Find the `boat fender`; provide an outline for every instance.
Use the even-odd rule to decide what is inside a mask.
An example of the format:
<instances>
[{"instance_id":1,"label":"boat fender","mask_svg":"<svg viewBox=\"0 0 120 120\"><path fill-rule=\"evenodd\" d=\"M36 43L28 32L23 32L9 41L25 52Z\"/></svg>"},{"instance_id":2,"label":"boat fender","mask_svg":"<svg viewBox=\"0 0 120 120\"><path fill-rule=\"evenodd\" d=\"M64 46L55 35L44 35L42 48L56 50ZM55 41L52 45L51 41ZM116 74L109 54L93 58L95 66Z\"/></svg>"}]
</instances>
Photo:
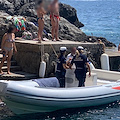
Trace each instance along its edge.
<instances>
[{"instance_id":1,"label":"boat fender","mask_svg":"<svg viewBox=\"0 0 120 120\"><path fill-rule=\"evenodd\" d=\"M39 77L44 78L46 70L46 62L42 61L40 65L39 73Z\"/></svg>"},{"instance_id":2,"label":"boat fender","mask_svg":"<svg viewBox=\"0 0 120 120\"><path fill-rule=\"evenodd\" d=\"M108 70L109 72L110 68L109 61L109 56L108 55L104 53L104 54L101 55L101 66L103 70Z\"/></svg>"}]
</instances>

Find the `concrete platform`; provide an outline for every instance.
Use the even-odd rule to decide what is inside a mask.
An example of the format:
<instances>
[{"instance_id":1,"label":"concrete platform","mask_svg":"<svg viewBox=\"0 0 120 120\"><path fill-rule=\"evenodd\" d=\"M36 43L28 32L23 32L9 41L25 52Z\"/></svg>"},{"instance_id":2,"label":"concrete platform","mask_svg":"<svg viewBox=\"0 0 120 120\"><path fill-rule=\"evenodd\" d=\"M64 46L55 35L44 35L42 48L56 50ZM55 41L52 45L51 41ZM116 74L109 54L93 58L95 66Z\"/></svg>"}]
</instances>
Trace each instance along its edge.
<instances>
[{"instance_id":1,"label":"concrete platform","mask_svg":"<svg viewBox=\"0 0 120 120\"><path fill-rule=\"evenodd\" d=\"M0 76L0 80L28 80L37 78L37 75L33 74L31 74L24 72L19 71L15 72L10 74L10 75L6 73L3 73L5 74Z\"/></svg>"},{"instance_id":2,"label":"concrete platform","mask_svg":"<svg viewBox=\"0 0 120 120\"><path fill-rule=\"evenodd\" d=\"M107 50L104 52L110 57L116 57L120 56L120 52L117 51Z\"/></svg>"},{"instance_id":3,"label":"concrete platform","mask_svg":"<svg viewBox=\"0 0 120 120\"><path fill-rule=\"evenodd\" d=\"M49 75L54 73L54 66L51 64L56 61L57 57L56 58L55 51L58 55L60 51L60 47L64 46L68 48L68 50L66 54L70 53L70 48L73 47L83 46L89 53L92 60L94 60L95 66L96 68L100 68L100 57L103 52L103 46L102 44L94 43L85 43L81 42L71 41L66 40L58 41L55 42L50 40L44 41L41 42L43 43L38 43L38 41L28 40L20 39L22 40L16 40L16 44L18 52L15 56L15 59L20 67L21 67L23 71L30 73L37 74L38 76L39 70L41 59L41 49L43 49L43 44L44 46L44 53L48 53L46 54L50 57L47 59L50 59L46 62L47 64L46 77L49 77Z\"/></svg>"},{"instance_id":4,"label":"concrete platform","mask_svg":"<svg viewBox=\"0 0 120 120\"><path fill-rule=\"evenodd\" d=\"M47 45L47 44L50 45L48 44L58 45L59 44L66 45L71 44L69 45L73 44L77 44L75 45L79 44L77 45L82 44L80 45L84 44L82 45L89 44L98 44L96 43L91 43L87 42L87 43L75 41L64 40L60 41L55 41L55 42L51 40L43 41L42 42L42 43L37 42L39 41L29 40L20 39L15 41L17 42L15 43L22 43L29 44L40 45L44 45L42 44Z\"/></svg>"}]
</instances>

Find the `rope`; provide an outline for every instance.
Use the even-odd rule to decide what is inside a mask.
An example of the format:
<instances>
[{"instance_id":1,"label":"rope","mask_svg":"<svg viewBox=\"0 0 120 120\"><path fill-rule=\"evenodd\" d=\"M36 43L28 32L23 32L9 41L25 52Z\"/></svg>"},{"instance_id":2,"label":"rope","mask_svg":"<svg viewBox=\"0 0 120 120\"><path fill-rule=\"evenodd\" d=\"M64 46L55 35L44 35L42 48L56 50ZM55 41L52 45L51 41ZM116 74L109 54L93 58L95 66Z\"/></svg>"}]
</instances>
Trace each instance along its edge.
<instances>
[{"instance_id":1,"label":"rope","mask_svg":"<svg viewBox=\"0 0 120 120\"><path fill-rule=\"evenodd\" d=\"M43 61L44 53L44 44L41 44L41 61Z\"/></svg>"},{"instance_id":2,"label":"rope","mask_svg":"<svg viewBox=\"0 0 120 120\"><path fill-rule=\"evenodd\" d=\"M58 57L57 53L54 48L52 44L50 44L51 48L52 48L54 53L55 53L56 57Z\"/></svg>"}]
</instances>

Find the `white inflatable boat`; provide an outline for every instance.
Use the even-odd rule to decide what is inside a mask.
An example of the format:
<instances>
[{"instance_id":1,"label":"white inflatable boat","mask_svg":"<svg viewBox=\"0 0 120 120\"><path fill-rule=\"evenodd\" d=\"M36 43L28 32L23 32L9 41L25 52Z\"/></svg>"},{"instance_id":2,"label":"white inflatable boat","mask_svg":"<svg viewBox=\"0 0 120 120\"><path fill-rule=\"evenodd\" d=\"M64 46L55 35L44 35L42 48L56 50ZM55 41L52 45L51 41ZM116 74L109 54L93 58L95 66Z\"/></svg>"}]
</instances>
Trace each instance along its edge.
<instances>
[{"instance_id":1,"label":"white inflatable boat","mask_svg":"<svg viewBox=\"0 0 120 120\"><path fill-rule=\"evenodd\" d=\"M120 100L120 82L114 82L110 84L97 86L88 87L80 88L76 87L72 88L61 88L55 87L57 88L47 87L40 87L38 83L34 81L30 80L28 81L0 81L0 94L2 97L2 99L13 112L17 114L26 114L31 113L46 112L50 112L62 109L71 108L85 107L96 106L110 103Z\"/></svg>"}]
</instances>

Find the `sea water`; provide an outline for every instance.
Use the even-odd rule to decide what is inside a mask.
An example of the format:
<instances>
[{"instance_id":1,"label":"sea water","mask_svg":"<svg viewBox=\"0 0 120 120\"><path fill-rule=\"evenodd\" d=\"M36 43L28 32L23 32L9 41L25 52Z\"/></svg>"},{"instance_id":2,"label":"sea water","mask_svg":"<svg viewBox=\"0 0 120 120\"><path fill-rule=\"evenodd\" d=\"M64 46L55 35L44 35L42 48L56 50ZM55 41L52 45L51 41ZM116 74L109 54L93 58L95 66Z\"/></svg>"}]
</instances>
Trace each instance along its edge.
<instances>
[{"instance_id":1,"label":"sea water","mask_svg":"<svg viewBox=\"0 0 120 120\"><path fill-rule=\"evenodd\" d=\"M88 108L72 109L68 109L54 112L50 113L43 113L26 115L22 115L7 117L7 116L2 119L3 120L120 120L120 105L119 100L118 102L106 105L94 107Z\"/></svg>"},{"instance_id":2,"label":"sea water","mask_svg":"<svg viewBox=\"0 0 120 120\"><path fill-rule=\"evenodd\" d=\"M59 0L62 2L70 5L76 8L79 19L84 25L86 26L81 29L88 35L91 35L91 33L96 36L101 36L106 38L110 41L114 42L117 46L119 44L120 40L120 1L98 1L100 0L95 1L91 0L87 1L73 0ZM63 110L55 112L50 113L38 114L25 115L24 117L23 115L8 117L6 116L2 119L5 120L120 120L120 105L119 100L118 102L106 105L96 107L77 109L71 109Z\"/></svg>"},{"instance_id":3,"label":"sea water","mask_svg":"<svg viewBox=\"0 0 120 120\"><path fill-rule=\"evenodd\" d=\"M78 17L80 21L81 22L86 26L82 28L81 28L87 35L91 35L92 32L94 36L95 36L108 38L106 39L116 44L117 46L120 42L120 0L87 0L59 0L62 2L70 5L76 8Z\"/></svg>"}]
</instances>

